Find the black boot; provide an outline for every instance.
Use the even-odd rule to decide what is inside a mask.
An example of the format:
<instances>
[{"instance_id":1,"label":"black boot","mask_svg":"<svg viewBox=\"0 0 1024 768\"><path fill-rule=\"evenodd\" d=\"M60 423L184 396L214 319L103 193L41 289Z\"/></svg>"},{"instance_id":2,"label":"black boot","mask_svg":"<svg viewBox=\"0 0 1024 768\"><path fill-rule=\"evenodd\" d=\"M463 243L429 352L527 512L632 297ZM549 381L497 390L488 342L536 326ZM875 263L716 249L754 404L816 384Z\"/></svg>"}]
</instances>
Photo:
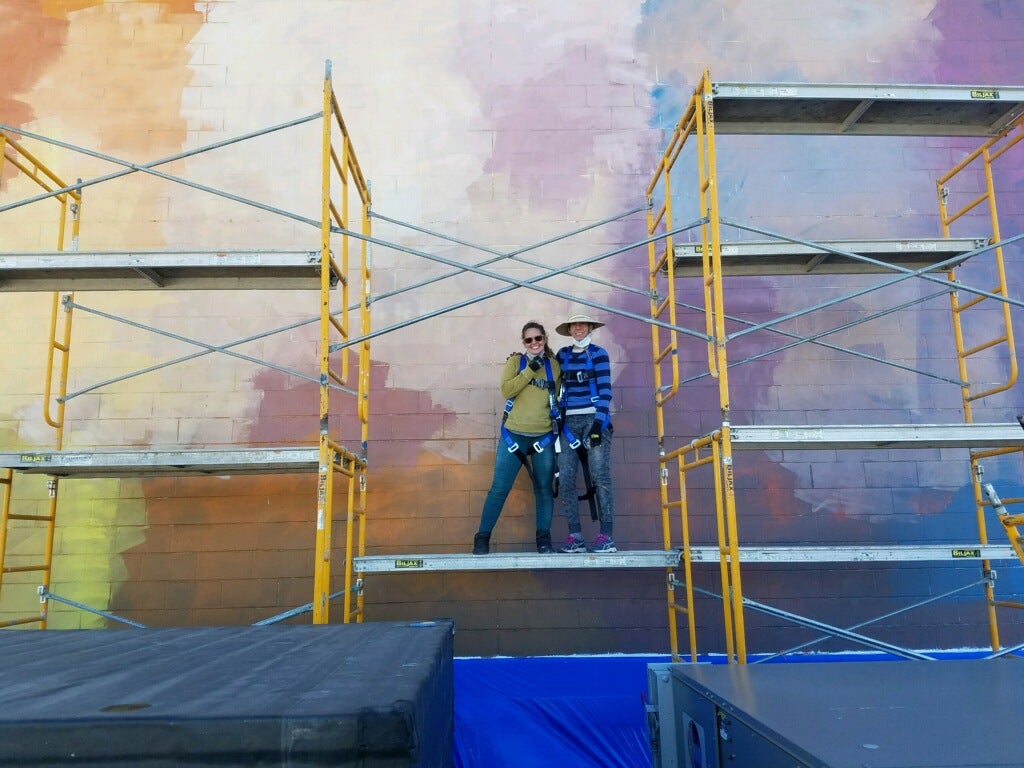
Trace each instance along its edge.
<instances>
[{"instance_id":1,"label":"black boot","mask_svg":"<svg viewBox=\"0 0 1024 768\"><path fill-rule=\"evenodd\" d=\"M550 531L536 531L536 540L537 552L543 554L553 553Z\"/></svg>"},{"instance_id":2,"label":"black boot","mask_svg":"<svg viewBox=\"0 0 1024 768\"><path fill-rule=\"evenodd\" d=\"M489 543L491 534L489 533L478 533L474 535L473 555L484 555L489 554Z\"/></svg>"}]
</instances>

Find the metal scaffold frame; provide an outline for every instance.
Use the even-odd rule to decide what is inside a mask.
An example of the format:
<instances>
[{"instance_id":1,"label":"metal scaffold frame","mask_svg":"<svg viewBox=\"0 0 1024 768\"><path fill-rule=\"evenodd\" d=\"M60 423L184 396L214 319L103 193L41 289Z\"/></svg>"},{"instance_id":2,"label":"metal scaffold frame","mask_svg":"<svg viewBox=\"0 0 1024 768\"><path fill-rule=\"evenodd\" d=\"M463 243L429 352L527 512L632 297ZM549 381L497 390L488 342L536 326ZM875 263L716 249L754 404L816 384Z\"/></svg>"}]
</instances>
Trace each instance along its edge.
<instances>
[{"instance_id":1,"label":"metal scaffold frame","mask_svg":"<svg viewBox=\"0 0 1024 768\"><path fill-rule=\"evenodd\" d=\"M984 587L992 651L1001 654L995 608L1012 604L995 600L993 559L1023 558L1019 531L1024 515L1009 515L991 486L982 486L980 459L1024 451L1024 424L980 424L972 419L971 402L1014 387L1018 375L1009 308L1024 306L1008 293L1002 248L1024 237L1003 238L999 231L991 164L1024 135L1024 88L983 89L951 86L877 86L714 82L706 69L673 133L649 185L648 235L666 232L663 250L652 241L647 250L651 317L676 325L676 277L700 277L703 305L695 308L704 315L707 365L705 373L683 380L680 369L678 334L651 324L664 548L680 550L680 565L666 568L668 617L673 658L680 660L679 625L685 619L691 660L697 660L697 626L693 608L695 591L721 600L726 653L731 663L747 663L745 611L756 610L866 646L918 659L919 655L847 630L777 610L743 596L744 563L766 562L754 554L763 548L740 545L740 513L735 495L735 452L740 450L953 447L969 447L979 540L965 546L889 546L887 560L947 560L965 557L980 562ZM801 343L823 344L822 337L839 329L807 336L780 331L781 323L912 277L938 284L952 302L959 376L952 378L826 344L825 346L958 385L963 393L964 423L959 425L734 425L728 372L732 367ZM943 238L929 240L812 242L725 218L718 199L717 134L778 134L982 136L984 144L938 182ZM881 283L762 323L749 322L725 313L725 278L736 275L790 275L884 273ZM722 426L679 447L667 446L666 411L685 383L705 376L716 380ZM701 466L712 470L720 594L694 587L693 565L705 560L704 548L692 543L687 477ZM673 244L673 169L685 146L693 149L697 199L701 215L696 243ZM972 392L967 359L1001 344L1010 366L1006 383ZM987 192L960 210L947 211L948 182L977 158L983 161ZM961 323L964 311L986 301L1000 302L1002 325L976 346L966 348ZM795 340L785 346L739 361L728 360L728 343L757 330L780 332ZM994 260L998 283L990 289L970 287L958 279L957 268L986 253ZM987 205L992 231L984 237L953 238L950 225L978 205ZM843 556L822 555L822 546L788 546L775 562L843 562ZM1012 545L992 550L985 528L985 509L996 510ZM772 238L767 241L722 242L724 226ZM912 302L865 318L870 320L918 303ZM746 326L730 333L725 322Z\"/></svg>"},{"instance_id":2,"label":"metal scaffold frame","mask_svg":"<svg viewBox=\"0 0 1024 768\"><path fill-rule=\"evenodd\" d=\"M0 514L0 589L6 573L39 573L42 589L49 589L57 515L58 477L52 476L47 480L48 506L45 514L11 511L14 483L14 470L5 466L2 481L4 488L2 510ZM56 251L64 251L66 246L73 252L77 249L81 218L81 191L67 185L37 157L4 132L0 131L0 175L6 161L43 190L43 196L58 203L55 244ZM63 445L65 405L62 395L66 394L72 324L71 312L64 312L63 323L59 322L61 299L60 293L52 293L46 375L44 386L43 415L46 424L53 428L55 448L59 451ZM43 551L39 561L12 566L6 561L10 527L13 521L43 526ZM4 627L36 623L42 628L46 627L47 614L45 601L40 601L40 614L4 622ZM54 364L59 360L57 389L59 394L55 402L53 396ZM56 415L50 410L56 401ZM69 224L71 230L70 243L67 237Z\"/></svg>"},{"instance_id":3,"label":"metal scaffold frame","mask_svg":"<svg viewBox=\"0 0 1024 768\"><path fill-rule=\"evenodd\" d=\"M3 290L38 290L54 286L51 331L44 396L44 419L56 432L54 449L2 454L3 518L0 530L0 588L6 573L39 572L40 614L3 622L4 627L30 623L46 628L48 600L56 600L130 625L139 625L49 592L59 480L76 477L176 476L313 472L318 474L313 599L285 616L311 612L313 623L327 623L331 598L333 533L337 476L345 482L343 621L362 621L362 599L352 563L365 549L366 476L369 409L370 256L365 240L356 246L358 300L350 306L350 234L354 223L363 236L369 236L371 196L332 86L331 63L326 62L321 112L141 166L0 124L3 158L44 189L41 194L0 207L0 212L53 198L61 204L56 251L0 254ZM237 289L316 289L319 293L319 316L297 325L319 322L319 439L317 447L292 446L191 449L63 451L64 409L70 399L109 384L215 352L271 367L299 377L303 375L230 350L254 337L215 347L77 304L74 289L123 290L174 288ZM78 245L82 189L135 172L146 173L318 227L321 241L317 251L166 251L80 252ZM321 207L319 220L307 218L158 171L156 167L201 152L315 120L322 121L319 183ZM67 383L72 344L71 321L76 308L198 346L202 351L68 393ZM124 170L69 186L8 134L25 136L122 165ZM12 566L5 562L12 521L45 522L42 562ZM46 474L51 508L46 516L12 511L14 478L19 473ZM338 392L356 397L355 411L360 428L358 453L345 447L329 425ZM359 336L353 373L349 350L335 354L334 339L347 340ZM72 249L64 249L68 215L72 216ZM59 330L57 319L62 311L65 320Z\"/></svg>"},{"instance_id":4,"label":"metal scaffold frame","mask_svg":"<svg viewBox=\"0 0 1024 768\"><path fill-rule=\"evenodd\" d=\"M58 450L0 453L0 463L8 473L49 474L52 478L261 474L317 471L318 477L313 601L257 623L265 624L311 611L315 623L328 621L330 601L343 597L344 622L364 620L364 573L428 570L490 570L550 568L659 568L678 557L674 552L623 552L614 557L557 559L528 554L485 559L447 555L366 557L366 460L368 443L370 340L379 336L522 287L646 323L659 321L539 285L544 280L564 274L628 292L636 289L582 274L579 269L645 244L646 239L557 268L526 256L529 252L638 213L642 206L507 253L444 235L371 211L369 192L331 85L328 61L322 112L144 164L130 162L8 126L0 128L75 152L79 152L121 165L123 170L57 190L76 192L138 171L319 228L322 240L318 251L77 251L71 260L60 252L0 253L0 290L41 290L55 285L63 290L107 290L320 288L320 315L309 320L224 344L207 344L76 303L73 293L55 294L68 318L76 309L199 347L201 351L67 392L65 387L52 400L62 408L67 401L117 382L216 352L302 378L303 374L233 350L238 345L309 323L319 323L320 440L317 450L295 447L163 450ZM318 119L323 125L321 214L318 221L159 171L159 165ZM454 268L451 272L371 298L376 302L463 273L475 273L507 285L388 327L370 329L369 246L378 245ZM371 236L371 219L375 218L490 254L477 264L466 264ZM329 435L330 399L338 391L355 397L360 429L360 450L358 456ZM333 476L347 478L343 588L331 594ZM530 279L520 281L485 268L504 259L544 270ZM361 296L349 304L349 249L352 240L359 242ZM50 599L131 625L138 625L49 592L49 580L37 588L44 606ZM359 199L358 229L349 210L348 187L354 186ZM350 388L349 348L357 350L356 389ZM48 193L0 207L0 213L48 198ZM330 308L331 290L341 291L341 311ZM355 332L346 317L350 310L359 310L359 328ZM341 182L341 199L331 198L331 181ZM3 484L8 506L11 482ZM340 133L340 149L332 136Z\"/></svg>"},{"instance_id":5,"label":"metal scaffold frame","mask_svg":"<svg viewBox=\"0 0 1024 768\"><path fill-rule=\"evenodd\" d=\"M872 639L850 628L832 627L746 598L742 590L743 564L938 561L968 557L982 563L983 579L995 619L990 561L1021 557L1020 515L1011 515L975 471L980 540L940 546L742 546L734 487L734 453L749 448L971 447L973 460L1022 450L1024 433L1018 425L974 423L969 416L962 425L863 425L844 431L832 425L767 426L731 424L728 371L751 360L729 361L728 343L749 333L767 331L785 337L785 344L762 355L809 343L935 378L968 389L965 371L955 378L875 357L824 340L834 329L808 336L782 330L780 323L880 287L876 286L760 324L725 313L725 275L889 272L883 286L914 277L938 284L938 296L962 292L1001 303L1009 319L1010 299L1003 279L993 291L956 282L955 268L978 256L994 252L1001 265L1003 246L1018 238L952 237L948 228L962 214L945 212L943 238L813 242L726 219L719 209L715 133L842 133L884 135L993 135L992 143L1021 128L1024 90L995 100L982 88L965 103L962 88L834 86L713 83L707 70L669 142L648 190L646 204L544 241L508 252L473 244L373 212L370 195L333 90L328 61L320 113L145 164L132 163L0 125L5 154L15 144L5 130L120 164L124 170L71 185L22 158L17 169L38 181L44 193L0 208L0 212L48 198L71 202L74 254L65 251L63 220L55 252L0 255L0 290L63 290L53 294L53 328L45 396L46 419L58 432L55 450L1 454L4 513L0 559L7 548L10 514L13 479L19 473L47 474L53 486L41 614L25 620L45 627L47 599L75 604L48 591L58 480L73 477L317 473L313 600L261 624L309 612L315 623L328 622L331 601L343 597L343 621L364 621L364 575L371 573L531 569L664 568L671 653L679 659L679 620L685 616L691 658L698 654L694 594L720 598L729 660L746 662L745 611L754 610L857 643L916 659L920 654ZM370 343L374 338L517 289L524 288L644 323L651 328L664 549L566 558L520 553L476 557L458 554L366 556ZM260 336L318 323L319 440L316 446L134 451L64 451L60 435L66 401L117 381L215 352L302 377L299 373L233 350L256 336L216 346L131 322L136 327L195 345L198 352L72 392L66 386L74 309L129 323L76 302L72 290L113 290L301 288L319 291L319 312L314 318ZM84 188L139 171L318 228L319 248L299 251L156 251L88 252L77 249L78 213ZM309 218L164 173L158 166L218 147L315 120L322 122L320 216ZM387 327L371 328L369 304L466 272L498 281L505 285ZM646 210L647 238L558 268L525 256L530 251ZM715 378L723 417L721 427L676 449L666 445L666 412L687 384L702 377ZM388 293L370 297L370 248L375 245L420 257L453 270ZM486 253L481 262L467 264L371 236L373 218ZM686 479L700 466L712 469L717 543L693 541ZM681 224L673 220L672 173L677 159L690 139L696 141L699 217ZM643 315L548 288L541 282L562 274L650 299L650 313ZM642 246L648 248L648 291L586 276L581 268ZM360 446L353 452L329 428L338 393L354 397ZM682 336L707 346L707 371L687 380L680 372L679 341ZM345 495L344 571L338 592L332 570L336 493ZM988 543L982 519L986 508L996 510L1012 541L1009 547ZM703 306L687 305L676 296L675 277L700 276ZM487 268L502 259L538 268L541 273L521 281ZM718 565L721 595L693 585L694 570L702 565ZM934 125L934 105L957 105L957 126ZM723 244L723 225L771 239ZM703 314L705 327L698 331L679 324L678 309ZM794 122L778 102L811 107ZM699 230L700 243L677 244L675 236ZM350 267L352 241L358 241L358 276ZM1006 150L982 150L986 163ZM1017 364L1007 319L1008 354ZM55 364L60 369L56 394L51 390ZM350 277L360 293L350 297ZM729 333L726 322L744 327Z\"/></svg>"}]
</instances>

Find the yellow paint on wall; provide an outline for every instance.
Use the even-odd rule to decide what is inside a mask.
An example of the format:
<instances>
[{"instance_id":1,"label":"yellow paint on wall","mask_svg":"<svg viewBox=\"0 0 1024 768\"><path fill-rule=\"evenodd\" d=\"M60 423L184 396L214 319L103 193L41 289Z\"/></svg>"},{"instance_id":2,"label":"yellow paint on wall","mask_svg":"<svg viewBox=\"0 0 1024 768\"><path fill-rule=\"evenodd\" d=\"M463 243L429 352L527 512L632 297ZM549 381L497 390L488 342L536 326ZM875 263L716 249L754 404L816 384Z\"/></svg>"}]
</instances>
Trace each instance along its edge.
<instances>
[{"instance_id":1,"label":"yellow paint on wall","mask_svg":"<svg viewBox=\"0 0 1024 768\"><path fill-rule=\"evenodd\" d=\"M181 94L192 78L186 46L204 22L193 2L91 2L84 0L41 0L37 13L68 22L59 43L48 49L26 34L9 41L36 79L19 99L30 106L33 119L23 129L133 163L142 163L180 152L188 130L181 113ZM144 540L144 504L137 480L90 480L61 482L51 591L102 610L127 572L120 553ZM166 246L167 182L139 172L113 183L86 187L83 193L81 250ZM50 447L56 435L40 421L41 407L8 412L33 392L42 400L49 293L4 297L5 320L23 323L32 332L20 357L31 362L6 368L0 393L11 393L0 406L0 421L12 420L19 432L5 446ZM128 332L77 313L71 353L72 369L71 389L158 362L168 353L155 334ZM92 395L69 402L65 446L72 445L77 436L89 439L139 437L140 430L123 424L151 419L154 393L168 388L158 377L132 379L117 391ZM43 202L5 213L0 246L9 250L52 250L55 246L56 206ZM124 167L100 158L25 138L24 143L64 180L91 179ZM158 306L183 302L181 295L79 294L78 299L119 317L144 316ZM12 528L8 562L38 562L45 542L40 525L17 525ZM7 578L0 620L38 608L24 594L34 592L35 573L21 578ZM12 505L19 509L46 510L47 496L37 479L17 478ZM54 628L99 627L105 620L51 602L48 625ZM2 203L40 193L36 186L6 172ZM170 443L178 439L178 425L159 420ZM181 169L166 165L162 170L173 173ZM169 314L188 315L188 307ZM104 429L88 427L106 420Z\"/></svg>"}]
</instances>

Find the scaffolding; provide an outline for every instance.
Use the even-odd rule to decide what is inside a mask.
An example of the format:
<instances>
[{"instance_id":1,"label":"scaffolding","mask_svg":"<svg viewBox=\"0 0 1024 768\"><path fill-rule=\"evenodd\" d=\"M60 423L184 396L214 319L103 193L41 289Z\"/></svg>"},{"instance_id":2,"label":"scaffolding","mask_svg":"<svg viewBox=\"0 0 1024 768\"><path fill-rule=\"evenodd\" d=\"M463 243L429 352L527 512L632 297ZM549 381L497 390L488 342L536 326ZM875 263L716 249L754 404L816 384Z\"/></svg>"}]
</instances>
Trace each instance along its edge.
<instances>
[{"instance_id":1,"label":"scaffolding","mask_svg":"<svg viewBox=\"0 0 1024 768\"><path fill-rule=\"evenodd\" d=\"M376 213L371 209L369 187L360 168L333 90L327 63L322 112L140 166L20 130L18 134L124 165L123 171L69 185L54 178L58 193L80 194L87 187L140 171L320 228L320 248L294 251L244 250L170 250L13 252L0 254L0 290L33 291L60 289L53 298L68 322L61 384L54 394L47 389L45 400L63 406L70 398L152 369L137 371L72 393L66 390L66 370L71 346L70 319L75 311L96 311L75 302L73 290L190 290L319 289L320 437L318 446L249 446L179 449L62 449L0 452L0 466L4 467L4 534L12 521L26 518L10 511L13 478L19 474L48 476L54 513L46 519L56 522L56 484L60 479L318 473L313 599L310 603L258 622L265 625L311 611L314 623L328 622L330 601L343 598L343 621L364 621L365 574L464 570L487 571L554 569L662 569L679 558L675 552L639 551L561 558L530 553L496 554L483 558L457 554L369 556L365 554L370 350L370 340L427 319L522 287L644 322L651 319L541 286L544 279L564 274L627 290L631 288L587 277L578 270L646 243L629 244L558 269L528 257L528 252L644 211L643 205L508 254L482 247L489 257L472 266L370 235L374 218L465 246L472 244ZM320 220L309 219L158 171L158 166L209 150L315 120L323 121ZM466 272L500 280L506 286L388 327L370 328L370 303ZM454 270L393 292L370 296L370 247L377 245L448 266ZM358 454L328 432L332 394L353 395L360 429ZM346 481L343 586L331 593L335 475ZM131 626L135 623L49 592L50 546L45 555L47 570L37 589L41 607L39 615L6 623L35 623L45 629L47 602L60 602ZM233 351L234 344L213 345L148 327L144 328L200 347L204 351L164 363L169 366L208 353L224 354L274 368L273 364ZM486 268L503 259L545 270L529 280L517 280ZM352 242L359 243L359 274L350 274L349 253ZM0 212L52 197L47 193L0 207ZM359 300L350 305L350 276L360 288ZM351 310L359 310L358 331L347 319ZM350 188L358 201L358 216L350 212ZM351 350L356 350L356 373L349 371ZM6 573L28 569L7 566Z\"/></svg>"},{"instance_id":2,"label":"scaffolding","mask_svg":"<svg viewBox=\"0 0 1024 768\"><path fill-rule=\"evenodd\" d=\"M685 624L691 660L698 658L695 591L721 599L723 632L729 662L747 662L745 613L757 610L864 646L918 659L921 655L857 633L778 610L743 596L742 576L749 563L849 562L852 555L866 561L953 560L966 558L980 563L992 651L1000 651L996 607L1008 603L995 600L993 560L1021 556L1020 515L1011 515L1000 501L993 488L983 486L981 460L1024 450L1024 434L1019 423L975 423L973 402L1012 389L1018 378L1010 308L1023 306L1008 291L1003 249L1024 235L1004 239L999 229L991 164L1021 139L1024 129L1024 89L948 86L787 84L714 82L706 69L675 129L648 188L648 234L665 233L664 248L652 241L648 252L651 317L677 326L677 278L699 280L706 347L706 375L716 382L721 426L678 447L665 423L685 382L680 372L680 334L651 324L664 546L681 552L680 564L666 569L668 616L673 658L680 659L680 626ZM963 424L764 425L734 423L729 374L732 367L750 360L730 361L729 343L757 330L773 330L783 322L911 277L938 284L951 301L958 376L945 379L961 387ZM942 238L813 241L759 228L728 217L720 210L717 138L724 134L866 136L981 136L983 144L938 182ZM941 545L901 545L869 548L802 545L769 548L742 545L735 482L737 453L747 450L817 450L947 448L969 449L978 534L977 541ZM727 278L746 275L874 274L883 274L880 283L763 323L747 322L726 313ZM712 471L717 545L712 556L692 542L688 479L702 466ZM695 181L699 219L692 242L675 244L672 233L677 208L672 174L685 146L697 165L686 173L687 184ZM948 206L950 181L974 161L982 162L986 193L955 210ZM1007 377L996 386L980 386L968 364L984 354L1000 353L1007 362ZM988 214L990 231L968 237L952 237L952 224L978 206ZM701 562L717 562L720 594L694 587L694 567ZM962 276L986 257L997 280L988 288L971 288ZM991 506L1010 537L1011 548L990 544L984 514ZM992 329L991 314L976 310L975 341L965 342L967 310L997 302L999 322ZM722 232L725 227L769 240L724 241ZM791 335L795 344L816 343L833 330L811 336Z\"/></svg>"},{"instance_id":3,"label":"scaffolding","mask_svg":"<svg viewBox=\"0 0 1024 768\"><path fill-rule=\"evenodd\" d=\"M141 166L103 156L126 167L125 171L67 185L5 130L0 133L4 159L44 189L40 195L0 207L1 211L54 198L61 206L55 251L0 254L3 290L25 291L54 290L43 416L55 435L53 449L0 453L4 487L0 542L0 589L4 574L38 572L39 613L4 621L3 626L34 625L46 629L48 601L75 603L49 591L60 482L66 478L204 476L315 473L317 488L312 601L289 614L311 612L313 623L328 623L332 597L333 522L341 505L344 524L343 621L363 621L363 601L351 563L365 551L366 478L369 412L370 320L370 261L367 240L352 241L356 234L369 238L371 197L332 86L331 65L326 62L321 112L243 137L249 138L314 120L320 120L320 220L296 218L320 230L319 247L303 251L150 251L88 252L77 249L83 188L139 170L258 207L264 206L157 171L156 166L229 143L225 142ZM255 289L305 289L318 291L319 435L318 445L200 448L64 450L64 411L67 400L83 392L68 392L68 372L73 346L72 321L75 311L95 311L76 302L74 290ZM21 474L46 475L50 511L43 515L14 512L12 501L15 478ZM13 565L6 562L13 522L44 524L42 553L34 563ZM332 430L330 418L342 396L355 398L359 448L351 451ZM181 339L204 349L262 362L233 351L191 339ZM333 348L357 338L353 365L351 350ZM64 248L69 220L72 232L70 248ZM350 297L350 283L359 293ZM335 498L343 493L343 507Z\"/></svg>"},{"instance_id":4,"label":"scaffolding","mask_svg":"<svg viewBox=\"0 0 1024 768\"><path fill-rule=\"evenodd\" d=\"M991 211L992 233L952 236L952 225L964 213L946 209L945 179L939 182L944 231L935 238L811 241L753 227L724 217L719 210L716 134L917 135L991 137L977 155L989 166L1021 132L1024 90L935 87L714 83L706 71L672 137L646 192L648 204L550 240L507 253L487 249L487 259L468 265L370 236L374 217L465 246L470 244L382 216L371 209L370 195L334 94L328 62L321 112L237 140L315 120L322 121L320 218L316 220L292 215L159 172L155 167L217 145L140 166L126 163L124 172L86 182L64 183L1 131L6 157L45 192L18 205L53 198L65 206L54 252L0 254L0 290L64 291L53 295L53 328L45 397L47 420L57 432L53 450L1 453L4 516L0 544L0 588L3 574L27 569L3 564L11 521L29 519L11 510L12 487L18 474L46 475L51 491L51 513L38 518L50 528L40 567L40 614L8 623L46 624L46 601L67 599L48 593L58 484L62 478L311 473L318 475L312 602L262 624L309 611L315 623L327 623L332 599L343 597L343 621L363 621L366 574L564 569L652 569L665 571L670 653L680 659L680 623L685 622L690 658L697 658L696 592L720 599L729 661L746 662L744 611L757 610L862 645L917 659L921 654L873 639L855 631L787 613L743 596L741 579L745 564L979 561L981 565L994 650L999 650L991 562L1021 557L1020 516L1005 510L1020 499L1002 499L982 480L981 459L1023 450L1024 432L1019 424L974 423L969 403L994 391L972 391L966 368L947 380L964 391L963 424L795 425L732 424L727 345L736 338L818 309L821 305L730 333L724 279L742 275L888 274L887 283L916 277L938 283L960 319L975 302L958 303L958 291L1001 303L1005 327L983 343L966 343L958 329L957 354L961 362L999 345L1014 368L1004 390L1016 383L1016 362L1009 311L1017 303L1007 292L1002 248L1017 238L1000 239L991 176L985 203ZM663 549L562 557L529 553L469 554L366 555L370 342L373 337L523 287L643 323L651 329ZM164 289L305 289L319 291L319 440L317 445L145 450L63 450L63 404L78 393L66 391L72 316L77 308L73 290L157 290ZM978 539L939 545L741 545L734 485L734 454L746 450L883 449L964 448L971 450L978 523ZM95 182L141 171L296 219L320 231L319 247L296 251L79 251L77 241L82 190ZM370 297L370 246L397 249L454 269L403 291L468 271L508 285L386 328L370 328L370 304L391 294ZM646 247L649 291L633 291L651 302L648 316L548 289L539 283L558 274L581 278L580 268L622 252ZM667 422L689 380L679 370L682 338L706 345L707 374L717 382L721 426L677 448ZM557 270L523 254L595 226L646 211L648 237ZM701 466L712 469L717 542L697 542L692 534L686 480ZM698 216L681 225L671 179L677 158L696 142ZM685 328L678 316L677 279L701 279L703 330ZM336 398L354 397L360 448L351 451L329 427ZM994 257L1001 280L994 289L968 288L955 272L985 256ZM344 510L343 587L332 594L333 526L339 506ZM504 258L545 270L529 280L516 280L486 268ZM696 588L693 572L703 565L718 567L721 595ZM983 517L991 507L1010 537L1010 546L989 543ZM771 239L723 242L723 225ZM270 365L222 346L187 340L204 350ZM827 344L822 338L783 333L795 344ZM71 221L74 248L64 249L65 220ZM675 242L683 233L699 232L695 242ZM358 267L349 266L353 247Z\"/></svg>"}]
</instances>

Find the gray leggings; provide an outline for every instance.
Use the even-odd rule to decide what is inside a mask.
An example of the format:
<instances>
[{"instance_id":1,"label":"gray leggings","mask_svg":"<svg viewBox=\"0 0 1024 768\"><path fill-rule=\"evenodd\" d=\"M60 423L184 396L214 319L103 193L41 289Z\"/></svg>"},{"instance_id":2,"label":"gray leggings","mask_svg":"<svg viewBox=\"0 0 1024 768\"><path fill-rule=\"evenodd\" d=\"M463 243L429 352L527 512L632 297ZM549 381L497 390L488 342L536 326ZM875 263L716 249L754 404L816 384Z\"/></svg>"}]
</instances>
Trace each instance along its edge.
<instances>
[{"instance_id":1,"label":"gray leggings","mask_svg":"<svg viewBox=\"0 0 1024 768\"><path fill-rule=\"evenodd\" d=\"M614 501L610 465L613 430L609 425L603 431L600 445L589 448L587 455L592 480L596 488L600 522L600 533L612 538L614 511ZM577 491L577 478L583 474L580 468L580 461L576 451L569 448L563 435L561 439L561 451L558 457L560 480L559 500L561 508L565 516L569 533L582 533L579 511L580 503L578 496L586 491L582 478ZM565 423L574 436L581 440L588 435L594 419L593 414L566 416Z\"/></svg>"}]
</instances>

